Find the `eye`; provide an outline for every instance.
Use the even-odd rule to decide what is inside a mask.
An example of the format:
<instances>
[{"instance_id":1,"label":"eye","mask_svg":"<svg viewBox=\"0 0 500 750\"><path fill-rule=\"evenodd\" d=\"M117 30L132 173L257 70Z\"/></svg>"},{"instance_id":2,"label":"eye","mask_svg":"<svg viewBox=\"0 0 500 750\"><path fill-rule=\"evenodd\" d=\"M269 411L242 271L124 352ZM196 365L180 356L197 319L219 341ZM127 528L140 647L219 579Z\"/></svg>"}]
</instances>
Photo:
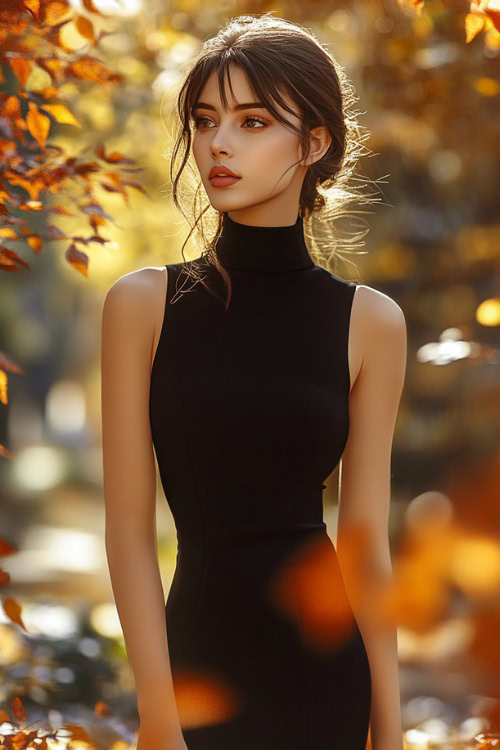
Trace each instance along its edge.
<instances>
[{"instance_id":1,"label":"eye","mask_svg":"<svg viewBox=\"0 0 500 750\"><path fill-rule=\"evenodd\" d=\"M201 123L206 120L208 121L208 118L201 116L199 117L195 117L194 120L194 125L196 129L199 129L201 127Z\"/></svg>"},{"instance_id":2,"label":"eye","mask_svg":"<svg viewBox=\"0 0 500 750\"><path fill-rule=\"evenodd\" d=\"M256 116L247 116L244 120L244 124L249 121L259 122L263 127L251 127L245 129L262 129L268 127L268 123L263 119ZM203 123L212 121L208 118L203 116L199 116L194 118L194 125L195 129L203 129L204 127Z\"/></svg>"},{"instance_id":3,"label":"eye","mask_svg":"<svg viewBox=\"0 0 500 750\"><path fill-rule=\"evenodd\" d=\"M265 127L267 127L267 125L266 121L258 117L253 116L250 116L246 117L244 122L251 121L259 122L260 123ZM252 129L261 129L259 128L249 128Z\"/></svg>"}]
</instances>

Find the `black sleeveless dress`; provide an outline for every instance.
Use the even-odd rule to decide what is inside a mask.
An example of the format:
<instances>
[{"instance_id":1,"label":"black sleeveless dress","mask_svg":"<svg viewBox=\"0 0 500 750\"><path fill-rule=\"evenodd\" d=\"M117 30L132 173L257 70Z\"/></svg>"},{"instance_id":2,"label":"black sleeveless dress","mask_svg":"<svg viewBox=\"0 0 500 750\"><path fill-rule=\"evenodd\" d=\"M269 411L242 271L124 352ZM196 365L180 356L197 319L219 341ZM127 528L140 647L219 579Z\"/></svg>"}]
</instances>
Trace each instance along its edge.
<instances>
[{"instance_id":1,"label":"black sleeveless dress","mask_svg":"<svg viewBox=\"0 0 500 750\"><path fill-rule=\"evenodd\" d=\"M188 750L365 750L371 701L370 669L364 644L347 597L335 550L323 521L322 492L345 447L349 426L348 333L355 284L341 279L313 261L305 243L301 216L292 226L258 227L238 223L225 214L216 253L232 280L232 297L227 312L219 299L183 273L184 262L168 264L168 289L163 323L151 375L149 414L160 477L177 529L177 564L166 604L168 645L181 726ZM204 258L198 259L208 284L226 298L222 276ZM185 281L188 292L177 294Z\"/></svg>"}]
</instances>

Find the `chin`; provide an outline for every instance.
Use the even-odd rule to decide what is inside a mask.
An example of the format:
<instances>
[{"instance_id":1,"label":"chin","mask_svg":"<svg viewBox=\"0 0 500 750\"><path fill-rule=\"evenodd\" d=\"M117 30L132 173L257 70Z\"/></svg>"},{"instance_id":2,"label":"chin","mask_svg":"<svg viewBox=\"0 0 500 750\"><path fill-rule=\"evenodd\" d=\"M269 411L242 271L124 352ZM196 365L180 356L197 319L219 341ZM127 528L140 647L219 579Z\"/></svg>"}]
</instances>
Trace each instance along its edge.
<instances>
[{"instance_id":1,"label":"chin","mask_svg":"<svg viewBox=\"0 0 500 750\"><path fill-rule=\"evenodd\" d=\"M221 199L210 200L212 207L220 212L235 211L247 208L250 204L246 202L239 200L234 199L232 200L220 198Z\"/></svg>"}]
</instances>

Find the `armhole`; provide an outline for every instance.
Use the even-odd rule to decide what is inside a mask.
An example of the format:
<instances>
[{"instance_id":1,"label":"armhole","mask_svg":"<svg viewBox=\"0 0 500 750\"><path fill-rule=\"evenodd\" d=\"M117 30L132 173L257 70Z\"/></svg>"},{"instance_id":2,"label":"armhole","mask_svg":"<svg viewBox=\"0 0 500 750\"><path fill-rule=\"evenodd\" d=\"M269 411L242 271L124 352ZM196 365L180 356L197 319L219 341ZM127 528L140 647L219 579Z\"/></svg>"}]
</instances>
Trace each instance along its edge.
<instances>
[{"instance_id":1,"label":"armhole","mask_svg":"<svg viewBox=\"0 0 500 750\"><path fill-rule=\"evenodd\" d=\"M154 357L151 367L151 374L152 376L156 364L161 346L165 335L166 323L168 316L168 304L172 295L173 277L172 265L167 263L164 267L164 292L163 314L161 326Z\"/></svg>"},{"instance_id":2,"label":"armhole","mask_svg":"<svg viewBox=\"0 0 500 750\"><path fill-rule=\"evenodd\" d=\"M347 381L347 394L350 395L352 382L351 381L351 369L353 350L351 336L352 338L352 328L351 324L352 316L352 311L357 290L360 286L354 282L349 282L349 293L347 315L347 334L346 357Z\"/></svg>"}]
</instances>

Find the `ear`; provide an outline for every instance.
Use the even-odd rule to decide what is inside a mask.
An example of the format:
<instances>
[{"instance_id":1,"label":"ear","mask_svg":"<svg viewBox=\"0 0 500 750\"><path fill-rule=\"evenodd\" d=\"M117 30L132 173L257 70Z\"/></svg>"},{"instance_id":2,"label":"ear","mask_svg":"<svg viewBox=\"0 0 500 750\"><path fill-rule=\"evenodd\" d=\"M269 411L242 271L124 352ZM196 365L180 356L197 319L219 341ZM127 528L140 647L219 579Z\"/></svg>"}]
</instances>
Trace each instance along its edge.
<instances>
[{"instance_id":1,"label":"ear","mask_svg":"<svg viewBox=\"0 0 500 750\"><path fill-rule=\"evenodd\" d=\"M325 126L318 126L310 130L310 154L304 162L305 165L309 165L321 159L328 149L332 140L332 137L328 130Z\"/></svg>"}]
</instances>

